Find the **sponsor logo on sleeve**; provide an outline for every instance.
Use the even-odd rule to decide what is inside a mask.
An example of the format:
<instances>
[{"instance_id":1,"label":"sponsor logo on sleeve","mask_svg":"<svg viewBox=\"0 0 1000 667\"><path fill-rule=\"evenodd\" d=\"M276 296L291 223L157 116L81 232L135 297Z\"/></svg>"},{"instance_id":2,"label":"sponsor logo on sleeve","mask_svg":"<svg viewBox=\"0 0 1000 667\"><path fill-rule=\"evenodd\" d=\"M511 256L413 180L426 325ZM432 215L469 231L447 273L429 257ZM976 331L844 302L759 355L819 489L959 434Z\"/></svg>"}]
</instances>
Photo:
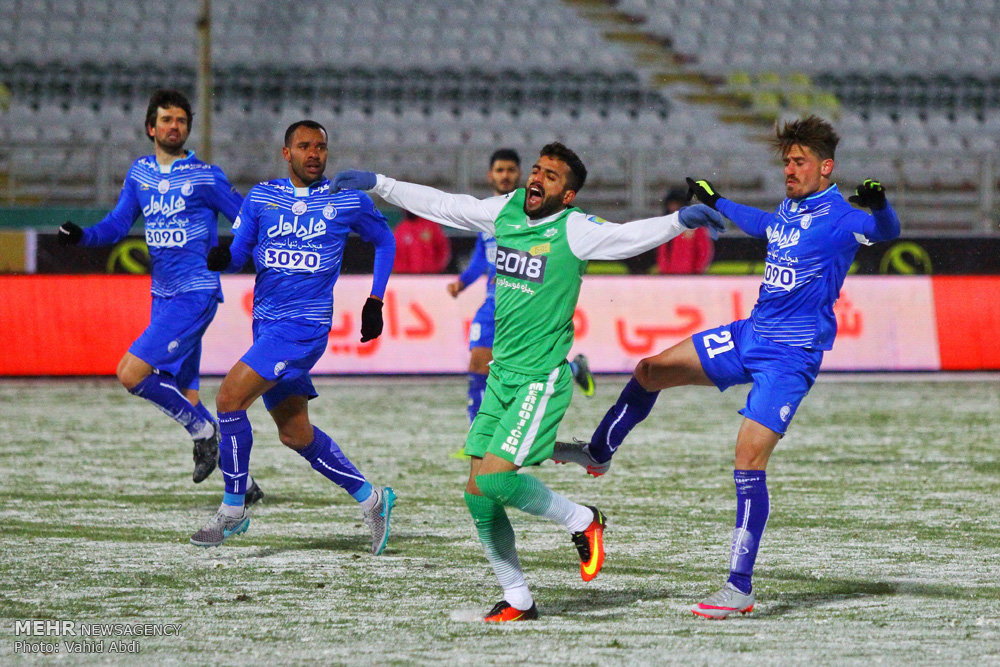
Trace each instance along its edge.
<instances>
[{"instance_id":1,"label":"sponsor logo on sleeve","mask_svg":"<svg viewBox=\"0 0 1000 667\"><path fill-rule=\"evenodd\" d=\"M537 245L533 247L529 250L529 254L533 256L548 254L551 250L551 246L549 242Z\"/></svg>"}]
</instances>

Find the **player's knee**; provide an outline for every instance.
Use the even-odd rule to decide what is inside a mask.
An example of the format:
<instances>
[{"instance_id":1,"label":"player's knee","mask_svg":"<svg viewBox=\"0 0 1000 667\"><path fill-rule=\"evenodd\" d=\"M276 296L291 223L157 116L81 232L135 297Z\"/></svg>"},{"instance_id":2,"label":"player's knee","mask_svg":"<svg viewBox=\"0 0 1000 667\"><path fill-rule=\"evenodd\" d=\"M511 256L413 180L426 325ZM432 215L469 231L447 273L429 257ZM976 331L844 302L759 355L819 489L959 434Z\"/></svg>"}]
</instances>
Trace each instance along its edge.
<instances>
[{"instance_id":1,"label":"player's knee","mask_svg":"<svg viewBox=\"0 0 1000 667\"><path fill-rule=\"evenodd\" d=\"M220 388L220 390L216 397L216 406L217 412L231 412L239 409L232 395L223 388Z\"/></svg>"},{"instance_id":2,"label":"player's knee","mask_svg":"<svg viewBox=\"0 0 1000 667\"><path fill-rule=\"evenodd\" d=\"M774 448L748 445L737 445L734 461L734 468L738 470L765 470L772 450Z\"/></svg>"},{"instance_id":3,"label":"player's knee","mask_svg":"<svg viewBox=\"0 0 1000 667\"><path fill-rule=\"evenodd\" d=\"M644 358L638 362L634 371L633 375L637 382L647 391L656 391L658 388L654 386L653 373L653 367L652 358Z\"/></svg>"},{"instance_id":4,"label":"player's knee","mask_svg":"<svg viewBox=\"0 0 1000 667\"><path fill-rule=\"evenodd\" d=\"M118 365L116 372L117 378L124 388L129 391L135 388L146 376L137 373L123 362Z\"/></svg>"},{"instance_id":5,"label":"player's knee","mask_svg":"<svg viewBox=\"0 0 1000 667\"><path fill-rule=\"evenodd\" d=\"M298 433L285 431L279 431L279 439L281 443L287 447L296 451L302 450L309 445L311 441L302 437L302 435Z\"/></svg>"},{"instance_id":6,"label":"player's knee","mask_svg":"<svg viewBox=\"0 0 1000 667\"><path fill-rule=\"evenodd\" d=\"M516 489L517 483L517 472L513 471L505 471L496 473L480 474L475 477L475 483L482 495L495 501L505 505Z\"/></svg>"}]
</instances>

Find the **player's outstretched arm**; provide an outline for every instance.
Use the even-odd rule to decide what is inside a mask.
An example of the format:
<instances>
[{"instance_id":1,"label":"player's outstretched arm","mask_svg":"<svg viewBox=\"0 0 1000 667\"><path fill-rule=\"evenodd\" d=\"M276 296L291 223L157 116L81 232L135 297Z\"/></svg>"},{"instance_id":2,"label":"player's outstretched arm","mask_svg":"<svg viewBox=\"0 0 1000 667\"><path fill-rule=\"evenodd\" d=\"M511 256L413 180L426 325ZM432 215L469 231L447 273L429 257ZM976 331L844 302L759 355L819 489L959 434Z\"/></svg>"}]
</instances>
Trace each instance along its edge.
<instances>
[{"instance_id":1,"label":"player's outstretched arm","mask_svg":"<svg viewBox=\"0 0 1000 667\"><path fill-rule=\"evenodd\" d=\"M754 237L765 238L767 225L772 222L773 214L765 211L733 202L720 195L710 181L704 179L696 180L687 176L686 181L689 187L688 198L695 197L702 203L720 212L746 233Z\"/></svg>"},{"instance_id":2,"label":"player's outstretched arm","mask_svg":"<svg viewBox=\"0 0 1000 667\"><path fill-rule=\"evenodd\" d=\"M494 221L509 198L505 196L481 200L471 196L446 193L431 187L400 181L372 172L356 170L349 170L337 173L331 181L332 190L356 189L374 192L387 202L439 224L456 228L477 231L484 231L491 234L495 232Z\"/></svg>"},{"instance_id":3,"label":"player's outstretched arm","mask_svg":"<svg viewBox=\"0 0 1000 667\"><path fill-rule=\"evenodd\" d=\"M567 240L572 251L579 259L596 260L616 260L631 257L656 247L691 229L704 226L719 231L724 230L721 214L706 206L698 204L667 215L619 224L608 222L600 218L579 213L572 213L567 220Z\"/></svg>"},{"instance_id":4,"label":"player's outstretched arm","mask_svg":"<svg viewBox=\"0 0 1000 667\"><path fill-rule=\"evenodd\" d=\"M848 201L857 205L871 210L871 215L860 219L855 216L845 216L840 224L848 230L862 234L871 241L887 241L897 238L901 231L901 224L895 211L889 204L886 197L885 190L881 183L872 179L867 179L856 187L855 195L849 196Z\"/></svg>"},{"instance_id":5,"label":"player's outstretched arm","mask_svg":"<svg viewBox=\"0 0 1000 667\"><path fill-rule=\"evenodd\" d=\"M101 246L114 244L124 239L141 212L141 208L130 181L126 179L115 207L99 222L87 228L83 228L69 221L60 226L58 240L61 245Z\"/></svg>"}]
</instances>

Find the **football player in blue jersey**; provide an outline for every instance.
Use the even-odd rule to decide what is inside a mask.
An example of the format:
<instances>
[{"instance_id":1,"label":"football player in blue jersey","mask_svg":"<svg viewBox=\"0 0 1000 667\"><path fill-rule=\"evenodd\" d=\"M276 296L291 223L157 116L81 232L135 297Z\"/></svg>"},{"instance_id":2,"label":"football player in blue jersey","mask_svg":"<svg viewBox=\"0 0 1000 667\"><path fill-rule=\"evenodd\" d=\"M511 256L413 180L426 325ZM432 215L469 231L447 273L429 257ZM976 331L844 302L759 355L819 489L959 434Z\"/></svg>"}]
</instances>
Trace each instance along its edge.
<instances>
[{"instance_id":1,"label":"football player in blue jersey","mask_svg":"<svg viewBox=\"0 0 1000 667\"><path fill-rule=\"evenodd\" d=\"M234 221L243 199L217 166L204 163L184 147L191 128L191 105L181 92L163 89L155 91L149 100L144 129L154 145L154 154L138 158L128 171L116 206L100 223L85 229L69 221L60 226L58 240L63 245L97 246L114 244L124 239L140 213L144 218L145 236L152 268L152 303L150 324L124 355L117 366L117 377L128 391L151 402L184 427L194 440L194 483L201 482L215 469L218 449L218 427L210 411L199 400L199 372L202 338L222 299L219 277L204 266L208 250L217 244L217 223L219 213ZM254 501L261 495L257 486L251 496Z\"/></svg>"},{"instance_id":2,"label":"football player in blue jersey","mask_svg":"<svg viewBox=\"0 0 1000 667\"><path fill-rule=\"evenodd\" d=\"M730 573L726 586L691 608L695 615L722 619L735 612L749 613L756 602L750 579L769 511L765 469L770 456L816 377L825 351L831 349L836 333L834 306L859 244L892 240L900 234L900 223L879 182L867 179L849 200L871 210L871 214L850 206L831 180L838 137L829 123L813 115L776 127L774 147L783 160L786 196L773 214L733 202L719 195L709 181L688 179L689 188L699 201L718 210L749 235L767 240L765 273L758 300L749 318L697 333L657 355L641 360L615 405L606 414L588 443L557 443L552 459L578 463L596 477L607 471L614 453L631 430L648 415L661 389L689 385L714 386L721 389L752 382L736 443L734 476L737 502L736 524L731 546Z\"/></svg>"},{"instance_id":3,"label":"football player in blue jersey","mask_svg":"<svg viewBox=\"0 0 1000 667\"><path fill-rule=\"evenodd\" d=\"M245 532L250 522L247 506L252 429L246 411L260 396L272 416L281 442L301 455L315 470L343 488L361 505L363 519L372 532L372 553L379 556L386 547L395 492L389 487L373 487L327 434L309 422L308 401L318 395L308 373L326 349L333 315L333 289L339 275L347 236L353 231L375 246L373 286L361 313L361 343L373 340L383 332L382 301L395 256L395 243L392 231L367 194L356 190L331 191L329 180L324 176L328 153L326 130L313 120L294 122L286 131L283 155L289 166L289 177L263 182L250 189L234 225L233 245L210 250L206 265L213 271L237 271L252 257L256 270L253 306L253 344L223 379L216 401L221 435L218 452L226 489L218 512L190 538L196 546L218 546L230 536Z\"/></svg>"},{"instance_id":4,"label":"football player in blue jersey","mask_svg":"<svg viewBox=\"0 0 1000 667\"><path fill-rule=\"evenodd\" d=\"M484 395L492 355L494 327L496 260L496 239L485 232L479 232L468 266L455 280L447 285L447 291L454 299L482 275L487 275L486 298L476 313L469 329L469 346L470 352L467 412L470 424L478 412ZM487 181L496 197L515 191L522 177L519 153L509 148L499 148L490 156ZM594 395L594 382L586 356L580 353L569 364L575 380L587 397ZM465 458L461 450L452 456Z\"/></svg>"}]
</instances>

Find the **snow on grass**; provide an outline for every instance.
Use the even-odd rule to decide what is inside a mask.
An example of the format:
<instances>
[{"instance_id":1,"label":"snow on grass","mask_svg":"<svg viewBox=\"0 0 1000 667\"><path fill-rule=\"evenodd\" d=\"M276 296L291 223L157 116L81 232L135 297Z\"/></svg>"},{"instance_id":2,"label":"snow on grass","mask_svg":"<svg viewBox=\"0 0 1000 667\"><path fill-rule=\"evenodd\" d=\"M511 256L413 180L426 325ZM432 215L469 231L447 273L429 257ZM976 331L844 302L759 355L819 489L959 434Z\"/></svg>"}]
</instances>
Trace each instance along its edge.
<instances>
[{"instance_id":1,"label":"snow on grass","mask_svg":"<svg viewBox=\"0 0 1000 667\"><path fill-rule=\"evenodd\" d=\"M180 427L109 380L6 380L0 387L0 662L14 661L14 621L35 618L98 622L182 624L179 636L139 638L142 660L154 663L273 664L724 664L739 659L766 664L1000 663L1000 459L995 432L1000 408L1000 388L995 377L822 377L804 403L768 467L772 512L756 570L758 604L753 614L716 623L693 617L687 608L722 584L733 520L731 457L745 392L692 388L663 392L649 420L637 428L606 476L592 480L575 467L547 465L529 470L560 493L603 509L610 516L605 570L589 585L579 580L577 558L566 534L547 522L510 510L524 567L542 616L537 622L499 626L475 622L501 595L477 542L461 495L468 463L447 457L465 440L464 381L459 378L323 379L310 409L313 421L331 435L373 483L393 485L399 495L388 552L374 559L357 504L276 441L274 426L260 404L250 410L255 432L252 468L266 494L246 534L216 549L196 549L186 540L213 513L222 493L218 473L199 485L190 483L190 444ZM625 381L600 377L597 399L574 398L560 436L588 436ZM116 655L60 656L62 663L117 663ZM217 381L209 380L203 395L211 406Z\"/></svg>"}]
</instances>

